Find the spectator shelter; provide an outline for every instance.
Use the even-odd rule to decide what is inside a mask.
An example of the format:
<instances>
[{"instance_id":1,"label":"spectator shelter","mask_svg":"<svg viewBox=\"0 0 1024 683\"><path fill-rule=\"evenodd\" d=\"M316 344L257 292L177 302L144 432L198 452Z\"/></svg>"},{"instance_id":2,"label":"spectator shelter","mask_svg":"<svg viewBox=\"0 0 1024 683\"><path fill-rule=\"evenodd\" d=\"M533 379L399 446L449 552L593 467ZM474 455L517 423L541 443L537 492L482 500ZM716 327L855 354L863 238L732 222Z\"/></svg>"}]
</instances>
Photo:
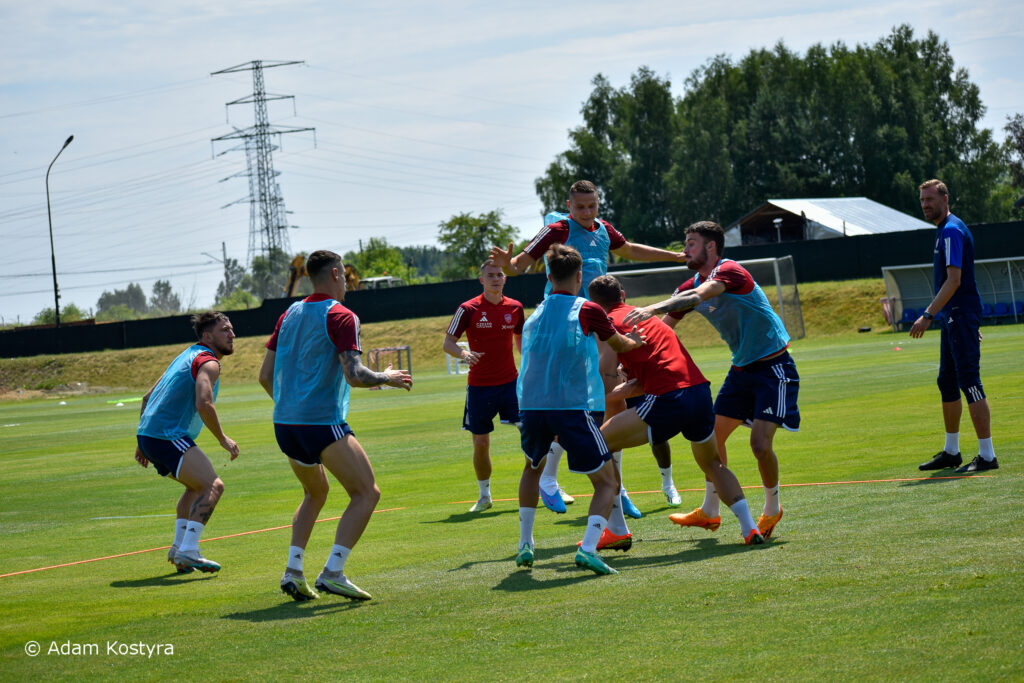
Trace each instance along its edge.
<instances>
[{"instance_id":1,"label":"spectator shelter","mask_svg":"<svg viewBox=\"0 0 1024 683\"><path fill-rule=\"evenodd\" d=\"M864 197L796 199L771 199L726 228L726 246L757 245L771 243L859 236L935 228L931 224Z\"/></svg>"},{"instance_id":2,"label":"spectator shelter","mask_svg":"<svg viewBox=\"0 0 1024 683\"><path fill-rule=\"evenodd\" d=\"M994 323L1024 321L1024 256L975 260L975 276L983 304L983 322ZM933 263L924 264L884 267L882 271L888 300L883 300L883 309L888 303L889 319L895 331L909 328L934 297Z\"/></svg>"}]
</instances>

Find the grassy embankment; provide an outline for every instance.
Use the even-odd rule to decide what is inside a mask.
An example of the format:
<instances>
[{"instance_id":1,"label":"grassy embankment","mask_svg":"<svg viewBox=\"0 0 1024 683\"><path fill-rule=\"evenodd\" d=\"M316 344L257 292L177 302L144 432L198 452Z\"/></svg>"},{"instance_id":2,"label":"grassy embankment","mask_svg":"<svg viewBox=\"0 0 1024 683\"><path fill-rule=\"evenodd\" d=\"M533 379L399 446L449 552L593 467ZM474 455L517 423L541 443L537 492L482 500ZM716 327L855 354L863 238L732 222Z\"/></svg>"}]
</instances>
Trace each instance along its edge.
<instances>
[{"instance_id":1,"label":"grassy embankment","mask_svg":"<svg viewBox=\"0 0 1024 683\"><path fill-rule=\"evenodd\" d=\"M145 348L0 360L0 393L19 390L53 390L78 384L114 389L145 390L154 382L181 344ZM885 293L881 279L864 279L841 282L804 283L799 286L807 338L811 339L849 332L862 327L872 327L872 334L892 334L884 321L879 300ZM445 329L450 321L448 316L365 324L362 329L363 349L407 344L411 347L413 370L432 372L442 370L445 360L441 345ZM222 384L249 383L257 376L266 336L237 339L235 353L226 364ZM700 316L692 315L685 318L678 330L685 344L691 348L723 344L717 334ZM630 302L637 304L653 303L658 297L643 297Z\"/></svg>"}]
</instances>

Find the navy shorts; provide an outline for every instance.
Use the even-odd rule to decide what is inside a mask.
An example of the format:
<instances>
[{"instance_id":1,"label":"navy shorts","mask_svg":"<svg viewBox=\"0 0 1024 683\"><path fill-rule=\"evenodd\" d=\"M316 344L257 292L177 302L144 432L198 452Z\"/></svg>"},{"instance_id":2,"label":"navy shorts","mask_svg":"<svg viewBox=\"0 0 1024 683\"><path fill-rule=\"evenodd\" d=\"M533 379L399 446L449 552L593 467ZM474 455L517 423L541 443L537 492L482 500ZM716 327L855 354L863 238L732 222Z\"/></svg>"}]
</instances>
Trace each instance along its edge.
<instances>
[{"instance_id":1,"label":"navy shorts","mask_svg":"<svg viewBox=\"0 0 1024 683\"><path fill-rule=\"evenodd\" d=\"M750 423L757 419L776 423L790 431L799 431L800 417L797 402L799 387L799 376L794 362L788 352L764 361L759 361L740 368L732 366L719 392L714 404L714 414Z\"/></svg>"},{"instance_id":2,"label":"navy shorts","mask_svg":"<svg viewBox=\"0 0 1024 683\"><path fill-rule=\"evenodd\" d=\"M497 415L502 424L517 424L519 420L519 411L515 380L505 384L490 386L468 386L464 410L463 429L475 435L488 434L494 430L493 418Z\"/></svg>"},{"instance_id":3,"label":"navy shorts","mask_svg":"<svg viewBox=\"0 0 1024 683\"><path fill-rule=\"evenodd\" d=\"M343 423L336 425L296 425L275 423L275 435L281 451L290 458L308 466L313 466L321 464L321 454L323 450L332 444L348 435L355 435L347 423Z\"/></svg>"},{"instance_id":4,"label":"navy shorts","mask_svg":"<svg viewBox=\"0 0 1024 683\"><path fill-rule=\"evenodd\" d=\"M171 473L176 479L179 473L183 454L191 448L196 446L194 440L187 436L182 437L172 440L168 440L151 437L139 434L137 438L138 447L149 462L153 464L159 476L166 476Z\"/></svg>"},{"instance_id":5,"label":"navy shorts","mask_svg":"<svg viewBox=\"0 0 1024 683\"><path fill-rule=\"evenodd\" d=\"M636 396L633 396L625 399L625 404L627 409L635 408L636 407L643 403L647 396L648 395L640 395Z\"/></svg>"},{"instance_id":6,"label":"navy shorts","mask_svg":"<svg viewBox=\"0 0 1024 683\"><path fill-rule=\"evenodd\" d=\"M521 414L521 443L523 452L531 462L534 469L538 468L548 452L552 441L557 435L559 444L566 450L569 469L573 473L590 474L600 469L611 457L608 447L600 431L602 413L579 410L523 410Z\"/></svg>"},{"instance_id":7,"label":"navy shorts","mask_svg":"<svg viewBox=\"0 0 1024 683\"><path fill-rule=\"evenodd\" d=\"M677 434L681 433L688 441L700 443L705 441L714 434L715 417L709 382L698 385L684 388L661 395L645 395L641 404L636 407L637 414L648 426L648 438L651 445L657 445L668 441Z\"/></svg>"},{"instance_id":8,"label":"navy shorts","mask_svg":"<svg viewBox=\"0 0 1024 683\"><path fill-rule=\"evenodd\" d=\"M940 362L937 382L943 402L959 401L961 390L968 404L986 398L980 379L980 349L979 330L981 319L980 312L966 313L955 307L949 314L942 315L940 342Z\"/></svg>"}]
</instances>

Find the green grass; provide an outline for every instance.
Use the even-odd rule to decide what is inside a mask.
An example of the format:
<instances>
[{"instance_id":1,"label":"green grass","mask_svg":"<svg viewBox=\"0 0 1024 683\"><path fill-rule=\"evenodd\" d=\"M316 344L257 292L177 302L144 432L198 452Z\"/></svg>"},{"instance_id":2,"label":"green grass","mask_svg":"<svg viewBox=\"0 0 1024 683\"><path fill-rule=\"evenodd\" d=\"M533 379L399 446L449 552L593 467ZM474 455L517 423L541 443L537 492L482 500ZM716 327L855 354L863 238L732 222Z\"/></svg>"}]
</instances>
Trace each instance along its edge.
<instances>
[{"instance_id":1,"label":"green grass","mask_svg":"<svg viewBox=\"0 0 1024 683\"><path fill-rule=\"evenodd\" d=\"M746 548L728 511L717 534L669 524L658 472L647 448L633 449L624 457L624 478L645 518L630 523L637 542L629 553L604 553L621 574L600 578L576 569L571 560L585 523L585 496L560 517L540 510L535 530L539 558L533 572L517 571L512 561L519 532L514 498L522 461L514 429L498 428L493 439L495 508L479 516L465 513L475 496L468 435L459 431L465 379L419 370L413 392L354 390L350 422L369 453L384 497L346 569L375 599L362 605L331 597L298 605L278 591L289 539L287 528L213 541L216 537L287 525L301 493L273 439L270 402L249 375L224 384L217 407L228 432L243 452L232 464L204 430L199 440L226 483L226 493L205 534L204 553L226 566L219 576L176 576L161 550L0 579L0 672L7 681L46 677L165 679L188 673L225 681L305 676L315 679L463 680L528 678L741 679L1021 679L1024 675L1020 503L1024 498L1020 455L1024 450L1021 326L985 328L982 375L991 404L1000 469L991 477L919 480L916 466L940 448L942 430L935 384L939 335L846 334L803 340L792 347L801 375L802 431L777 437L783 484L893 479L889 482L783 487L785 516L768 546ZM138 404L115 407L107 394L0 402L0 441L3 445L0 574L166 546L172 535L172 516L179 488L132 462ZM675 476L687 510L700 502L701 476L677 436ZM25 642L98 643L100 656L24 655ZM107 656L106 642L173 643L174 657ZM739 431L730 442L730 463L744 485L758 484L756 469ZM694 357L717 389L729 365L724 347L695 349ZM315 575L332 541L334 522L318 523L307 551L307 574ZM322 515L339 516L347 500L337 484ZM563 472L560 481L573 494L587 494L586 479ZM973 456L971 429L964 423L964 455ZM748 491L755 514L763 498L757 485ZM224 363L225 378L240 371L235 356Z\"/></svg>"}]
</instances>

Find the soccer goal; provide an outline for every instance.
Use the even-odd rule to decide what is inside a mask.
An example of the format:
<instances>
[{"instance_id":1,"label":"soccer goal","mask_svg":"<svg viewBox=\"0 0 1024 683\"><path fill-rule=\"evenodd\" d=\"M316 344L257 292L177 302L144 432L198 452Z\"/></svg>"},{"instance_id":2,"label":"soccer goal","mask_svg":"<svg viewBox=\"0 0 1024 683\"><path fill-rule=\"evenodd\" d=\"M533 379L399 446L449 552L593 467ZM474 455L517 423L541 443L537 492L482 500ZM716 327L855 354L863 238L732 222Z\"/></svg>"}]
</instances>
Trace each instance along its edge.
<instances>
[{"instance_id":1,"label":"soccer goal","mask_svg":"<svg viewBox=\"0 0 1024 683\"><path fill-rule=\"evenodd\" d=\"M411 372L411 357L410 346L406 345L399 346L375 348L368 350L366 355L367 359L367 366L372 367L375 371L379 372L390 364L396 369L405 369Z\"/></svg>"},{"instance_id":2,"label":"soccer goal","mask_svg":"<svg viewBox=\"0 0 1024 683\"><path fill-rule=\"evenodd\" d=\"M800 339L806 336L792 255L779 258L769 258L738 261L762 288L792 339ZM667 299L677 287L695 274L683 265L657 268L608 271L620 280L629 298L648 296L662 296Z\"/></svg>"}]
</instances>

